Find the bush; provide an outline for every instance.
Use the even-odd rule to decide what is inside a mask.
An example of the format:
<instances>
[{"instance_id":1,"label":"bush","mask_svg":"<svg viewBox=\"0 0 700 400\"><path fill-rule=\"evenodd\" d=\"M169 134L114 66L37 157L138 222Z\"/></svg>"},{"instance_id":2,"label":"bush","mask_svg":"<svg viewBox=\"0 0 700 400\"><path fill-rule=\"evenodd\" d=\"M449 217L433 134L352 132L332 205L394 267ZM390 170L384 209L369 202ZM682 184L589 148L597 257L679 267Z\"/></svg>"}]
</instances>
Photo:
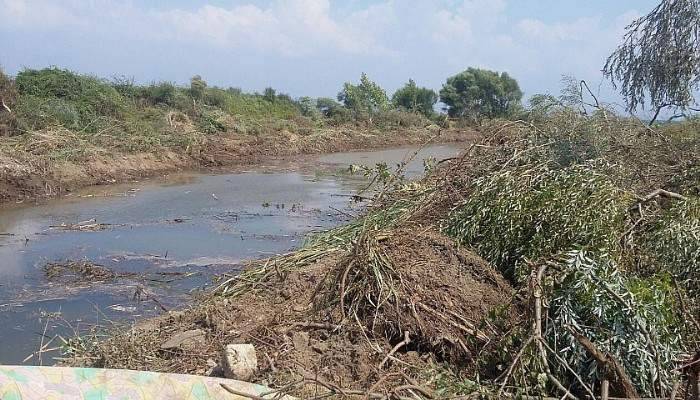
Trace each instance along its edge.
<instances>
[{"instance_id":1,"label":"bush","mask_svg":"<svg viewBox=\"0 0 700 400\"><path fill-rule=\"evenodd\" d=\"M98 127L96 122L102 117L111 118L120 116L125 107L124 99L115 88L105 81L89 76L75 74L71 71L54 68L48 68L41 70L24 70L17 75L16 82L20 95L20 102L18 114L21 123L34 129L40 129L50 124L57 123L74 130L94 131Z\"/></svg>"},{"instance_id":2,"label":"bush","mask_svg":"<svg viewBox=\"0 0 700 400\"><path fill-rule=\"evenodd\" d=\"M147 104L152 105L159 105L159 104L171 106L175 106L175 99L178 91L174 84L167 82L161 82L157 83L154 83L148 86L142 87L139 97L146 101Z\"/></svg>"},{"instance_id":3,"label":"bush","mask_svg":"<svg viewBox=\"0 0 700 400\"><path fill-rule=\"evenodd\" d=\"M218 88L210 88L205 91L203 98L204 103L210 106L216 107L222 110L228 110L230 102L229 100L234 94Z\"/></svg>"},{"instance_id":4,"label":"bush","mask_svg":"<svg viewBox=\"0 0 700 400\"><path fill-rule=\"evenodd\" d=\"M16 84L21 95L29 95L44 98L58 98L75 104L84 114L117 116L123 108L123 97L106 81L90 76L76 74L70 71L56 68L49 68L41 70L26 69L17 75Z\"/></svg>"},{"instance_id":5,"label":"bush","mask_svg":"<svg viewBox=\"0 0 700 400\"><path fill-rule=\"evenodd\" d=\"M359 84L355 85L349 82L345 83L342 90L338 95L338 100L344 104L346 108L352 110L357 116L369 116L370 120L374 114L387 108L389 101L385 91L376 83L370 80L366 74L362 72Z\"/></svg>"},{"instance_id":6,"label":"bush","mask_svg":"<svg viewBox=\"0 0 700 400\"><path fill-rule=\"evenodd\" d=\"M200 131L207 134L212 134L226 131L226 125L220 121L223 113L220 111L203 110L201 113L197 121L197 126Z\"/></svg>"},{"instance_id":7,"label":"bush","mask_svg":"<svg viewBox=\"0 0 700 400\"><path fill-rule=\"evenodd\" d=\"M386 110L378 113L373 120L373 121L376 126L388 128L407 127L423 127L429 125L430 121L420 113L398 110Z\"/></svg>"}]
</instances>

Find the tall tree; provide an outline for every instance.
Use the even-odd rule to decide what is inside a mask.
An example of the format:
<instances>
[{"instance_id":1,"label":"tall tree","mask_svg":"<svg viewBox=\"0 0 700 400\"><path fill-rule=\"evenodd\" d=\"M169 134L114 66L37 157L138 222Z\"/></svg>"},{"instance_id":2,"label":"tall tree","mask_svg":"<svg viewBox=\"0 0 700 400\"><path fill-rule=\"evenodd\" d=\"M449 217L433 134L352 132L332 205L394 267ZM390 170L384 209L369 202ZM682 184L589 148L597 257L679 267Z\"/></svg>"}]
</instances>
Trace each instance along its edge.
<instances>
[{"instance_id":1,"label":"tall tree","mask_svg":"<svg viewBox=\"0 0 700 400\"><path fill-rule=\"evenodd\" d=\"M388 98L385 91L377 84L369 79L365 73L362 73L360 82L357 86L349 82L345 83L343 89L338 95L338 100L344 104L348 108L357 113L369 114L370 118L375 113L386 108L388 104Z\"/></svg>"},{"instance_id":2,"label":"tall tree","mask_svg":"<svg viewBox=\"0 0 700 400\"><path fill-rule=\"evenodd\" d=\"M440 91L440 100L447 105L448 114L453 117L477 119L485 117L492 118L504 116L515 106L519 104L523 94L519 87L517 81L504 72L500 73L488 70L473 68L469 69L449 78Z\"/></svg>"},{"instance_id":3,"label":"tall tree","mask_svg":"<svg viewBox=\"0 0 700 400\"><path fill-rule=\"evenodd\" d=\"M698 89L700 81L700 0L663 0L650 13L636 20L626 27L623 43L610 55L604 67L603 72L621 92L625 99L628 111L632 112L638 108L643 108L647 102L656 110L651 124L663 108L668 107L684 110L688 109L694 102L693 92Z\"/></svg>"},{"instance_id":4,"label":"tall tree","mask_svg":"<svg viewBox=\"0 0 700 400\"><path fill-rule=\"evenodd\" d=\"M414 81L411 78L408 83L403 87L397 90L392 97L392 105L397 108L402 108L409 111L418 112L428 117L434 114L433 106L434 106L438 99L437 93L431 89L422 87L418 87Z\"/></svg>"}]
</instances>

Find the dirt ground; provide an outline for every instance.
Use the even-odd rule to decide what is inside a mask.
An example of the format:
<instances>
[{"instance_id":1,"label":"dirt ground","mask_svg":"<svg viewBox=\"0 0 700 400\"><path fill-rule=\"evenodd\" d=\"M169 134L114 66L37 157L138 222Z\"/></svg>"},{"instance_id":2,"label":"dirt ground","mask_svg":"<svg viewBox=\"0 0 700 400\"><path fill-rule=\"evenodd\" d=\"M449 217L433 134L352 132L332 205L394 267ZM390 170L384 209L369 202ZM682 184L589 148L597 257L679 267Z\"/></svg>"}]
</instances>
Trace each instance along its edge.
<instances>
[{"instance_id":1,"label":"dirt ground","mask_svg":"<svg viewBox=\"0 0 700 400\"><path fill-rule=\"evenodd\" d=\"M41 149L27 150L20 146L0 148L0 204L54 197L82 187L123 182L189 168L253 165L271 157L292 157L301 155L381 148L422 143L432 138L437 142L473 141L477 133L469 130L449 130L439 131L435 129L410 129L391 131L372 131L355 128L328 128L319 133L303 136L284 131L262 137L229 133L209 136L195 148L188 148L179 153L173 150L163 150L156 153L137 153L123 154L101 148L90 149L90 155L77 161L53 160L43 155Z\"/></svg>"},{"instance_id":2,"label":"dirt ground","mask_svg":"<svg viewBox=\"0 0 700 400\"><path fill-rule=\"evenodd\" d=\"M249 343L256 347L259 369L253 380L307 398L331 393L375 396L391 393L401 397L420 392L433 395L444 389L437 377L472 372L477 368L487 374L496 370L506 360L482 359L481 354L498 342L504 331L519 318L518 306L513 305L514 291L493 267L471 252L459 248L448 238L430 228L412 226L373 234L359 240L352 252L327 256L301 269L278 273L253 285L252 289L237 297L210 296L185 311L172 312L164 316L112 334L106 339L96 337L93 343L82 342L70 364L170 372L217 375L221 352L226 344ZM380 285L371 271L376 255L392 270L385 273L385 282ZM175 347L162 345L178 335L195 331L198 343L184 343ZM380 291L391 287L391 296ZM391 286L378 287L392 280Z\"/></svg>"}]
</instances>

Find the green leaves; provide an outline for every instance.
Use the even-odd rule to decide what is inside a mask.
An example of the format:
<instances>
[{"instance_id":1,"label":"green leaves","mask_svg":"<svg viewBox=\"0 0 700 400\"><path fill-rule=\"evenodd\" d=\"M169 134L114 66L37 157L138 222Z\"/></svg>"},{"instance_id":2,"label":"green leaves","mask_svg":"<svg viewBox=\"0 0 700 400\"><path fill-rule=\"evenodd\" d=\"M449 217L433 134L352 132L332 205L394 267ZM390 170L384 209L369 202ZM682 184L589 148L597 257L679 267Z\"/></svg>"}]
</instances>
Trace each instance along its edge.
<instances>
[{"instance_id":1,"label":"green leaves","mask_svg":"<svg viewBox=\"0 0 700 400\"><path fill-rule=\"evenodd\" d=\"M501 73L474 68L470 68L465 71L449 78L440 91L440 100L447 105L448 114L452 117L458 117L474 119L504 117L515 106L519 104L523 94L516 80L512 78L505 72Z\"/></svg>"},{"instance_id":2,"label":"green leaves","mask_svg":"<svg viewBox=\"0 0 700 400\"><path fill-rule=\"evenodd\" d=\"M105 81L89 76L76 74L70 71L56 68L48 68L40 70L25 69L16 76L16 84L20 94L20 102L27 101L41 104L40 110L30 107L25 107L20 104L21 118L37 122L39 125L28 128L39 129L49 124L58 123L70 129L90 131L96 131L95 120L101 117L118 117L124 109L124 99L115 88Z\"/></svg>"},{"instance_id":3,"label":"green leaves","mask_svg":"<svg viewBox=\"0 0 700 400\"><path fill-rule=\"evenodd\" d=\"M604 255L575 249L555 258L550 267L553 277L548 281L546 290L549 301L548 322L545 337L551 347L573 367L583 379L602 378L604 371L600 371L597 364L578 343L576 339L566 327L571 327L592 341L601 351L611 354L621 363L640 392L655 396L658 385L670 389L674 359L680 352L680 338L675 317L668 311L674 306L671 286L663 278L647 279L630 279L622 273L616 263ZM557 376L567 376L567 371L560 365Z\"/></svg>"},{"instance_id":4,"label":"green leaves","mask_svg":"<svg viewBox=\"0 0 700 400\"><path fill-rule=\"evenodd\" d=\"M697 28L700 23L700 4L695 0L662 0L660 4L648 14L634 21L627 27L623 42L609 57L603 70L604 74L609 77L614 85L620 85L621 93L626 101L628 110L632 112L648 100L654 108L671 107L685 109L693 103L694 95L700 83L700 64L698 60L698 51L700 47L700 32Z\"/></svg>"},{"instance_id":5,"label":"green leaves","mask_svg":"<svg viewBox=\"0 0 700 400\"><path fill-rule=\"evenodd\" d=\"M438 99L437 93L431 89L422 87L418 87L414 81L411 78L408 83L403 87L397 90L392 97L392 103L395 108L402 109L413 112L418 112L427 117L432 117L435 113L433 107Z\"/></svg>"},{"instance_id":6,"label":"green leaves","mask_svg":"<svg viewBox=\"0 0 700 400\"><path fill-rule=\"evenodd\" d=\"M357 113L365 113L371 115L379 111L386 109L388 105L388 98L385 91L377 84L369 79L365 73L362 73L359 85L354 85L349 82L345 83L343 89L338 95L338 100L343 103L346 107L351 109Z\"/></svg>"},{"instance_id":7,"label":"green leaves","mask_svg":"<svg viewBox=\"0 0 700 400\"><path fill-rule=\"evenodd\" d=\"M692 198L688 200L676 202L654 223L650 230L643 235L641 246L654 270L665 270L672 274L693 296L700 297L700 199Z\"/></svg>"},{"instance_id":8,"label":"green leaves","mask_svg":"<svg viewBox=\"0 0 700 400\"><path fill-rule=\"evenodd\" d=\"M535 260L553 255L577 246L613 254L619 254L619 236L624 230L626 210L629 203L629 195L617 189L607 177L596 172L592 165L578 165L558 170L552 169L545 164L523 166L504 170L476 179L473 184L469 198L449 216L446 232L464 243L474 247L480 255L499 267L506 276L517 280L518 271L526 259Z\"/></svg>"}]
</instances>

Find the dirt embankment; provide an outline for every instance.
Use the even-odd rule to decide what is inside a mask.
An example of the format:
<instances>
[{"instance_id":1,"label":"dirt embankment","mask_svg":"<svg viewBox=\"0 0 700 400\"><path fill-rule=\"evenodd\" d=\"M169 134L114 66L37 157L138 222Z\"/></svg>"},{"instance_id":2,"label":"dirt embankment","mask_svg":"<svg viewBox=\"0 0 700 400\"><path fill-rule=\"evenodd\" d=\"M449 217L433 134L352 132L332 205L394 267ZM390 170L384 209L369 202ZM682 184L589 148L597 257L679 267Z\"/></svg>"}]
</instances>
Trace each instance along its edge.
<instances>
[{"instance_id":1,"label":"dirt embankment","mask_svg":"<svg viewBox=\"0 0 700 400\"><path fill-rule=\"evenodd\" d=\"M309 135L302 136L286 131L280 131L273 135L257 136L228 133L210 136L195 146L189 146L181 151L170 149L157 149L150 152L125 153L105 148L81 149L88 155L75 159L58 159L45 156L42 146L49 146L49 139L43 144L8 146L0 148L0 203L37 199L58 196L81 187L122 182L188 168L237 166L254 164L268 157L288 157L300 155L378 148L423 143L431 138L438 142L472 141L476 135L475 131L465 130L409 129L386 131L370 131L357 128L328 128Z\"/></svg>"},{"instance_id":2,"label":"dirt embankment","mask_svg":"<svg viewBox=\"0 0 700 400\"><path fill-rule=\"evenodd\" d=\"M495 371L500 361L492 357L482 358L518 316L517 310L503 307L512 303L514 291L495 269L479 257L456 246L453 241L430 228L412 226L362 235L351 253L325 256L303 268L276 273L255 283L251 290L233 298L215 297L189 309L152 320L100 342L87 353L78 353L73 364L199 374L217 374L213 363L219 363L221 351L226 344L251 343L256 349L259 367L253 381L280 388L302 397L312 397L336 388L347 394L356 393L409 395L412 390L431 392L444 389L433 379L445 361L466 371ZM175 347L163 345L192 332L197 333L196 351L187 342ZM503 325L498 327L485 321L496 312L502 312Z\"/></svg>"}]
</instances>

